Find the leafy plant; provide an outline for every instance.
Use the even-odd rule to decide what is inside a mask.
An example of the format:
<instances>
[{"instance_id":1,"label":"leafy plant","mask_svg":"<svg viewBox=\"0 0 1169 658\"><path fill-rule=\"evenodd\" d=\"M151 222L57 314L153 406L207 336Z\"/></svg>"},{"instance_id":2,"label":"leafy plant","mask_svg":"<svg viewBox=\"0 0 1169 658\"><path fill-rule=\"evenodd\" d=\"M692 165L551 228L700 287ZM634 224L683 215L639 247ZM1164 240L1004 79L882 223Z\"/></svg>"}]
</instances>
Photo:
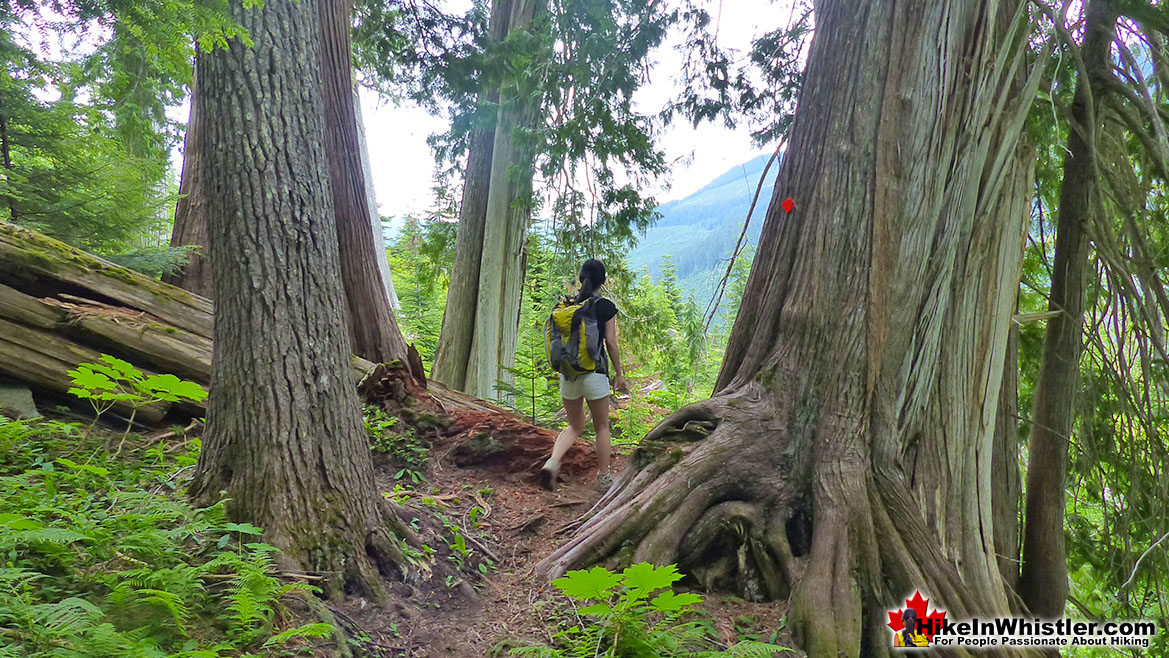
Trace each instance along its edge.
<instances>
[{"instance_id":1,"label":"leafy plant","mask_svg":"<svg viewBox=\"0 0 1169 658\"><path fill-rule=\"evenodd\" d=\"M429 447L419 439L412 427L406 428L404 432L397 431L398 419L388 415L380 408L373 406L367 406L364 411L365 427L371 443L371 448L374 452L385 455L401 469L394 475L395 480L407 480L415 484L426 481L425 474L429 453Z\"/></svg>"},{"instance_id":2,"label":"leafy plant","mask_svg":"<svg viewBox=\"0 0 1169 658\"><path fill-rule=\"evenodd\" d=\"M68 371L74 386L67 391L80 399L89 400L98 418L120 401L131 406L132 411L127 426L127 433L132 425L138 409L151 404L163 402L172 403L184 401L201 402L209 395L199 383L183 380L172 374L146 375L129 363L104 353L100 358L100 362L80 364L77 369Z\"/></svg>"},{"instance_id":3,"label":"leafy plant","mask_svg":"<svg viewBox=\"0 0 1169 658\"><path fill-rule=\"evenodd\" d=\"M742 641L724 649L715 639L710 626L699 621L685 619L702 600L701 596L691 593L675 593L671 586L683 577L674 564L658 567L648 563L637 563L617 574L599 565L588 570L571 571L551 583L572 600L577 622L553 635L560 647L528 647L512 649L511 654L553 658L606 656L616 658L750 656L769 658L776 653L790 650L782 646L754 641Z\"/></svg>"}]
</instances>

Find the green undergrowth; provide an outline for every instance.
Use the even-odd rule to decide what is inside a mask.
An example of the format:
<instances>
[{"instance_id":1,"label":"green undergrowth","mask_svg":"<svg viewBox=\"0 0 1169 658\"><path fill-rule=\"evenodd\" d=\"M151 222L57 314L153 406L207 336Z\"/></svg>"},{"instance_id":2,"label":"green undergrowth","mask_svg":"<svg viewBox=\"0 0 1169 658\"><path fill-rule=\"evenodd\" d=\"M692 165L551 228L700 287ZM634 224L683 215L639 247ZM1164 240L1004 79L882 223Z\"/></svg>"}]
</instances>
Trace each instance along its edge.
<instances>
[{"instance_id":1,"label":"green undergrowth","mask_svg":"<svg viewBox=\"0 0 1169 658\"><path fill-rule=\"evenodd\" d=\"M770 658L789 649L771 643L748 639L728 646L721 643L712 623L698 614L695 607L702 602L702 596L692 593L675 593L671 586L683 577L674 564L658 567L645 562L632 565L618 574L598 565L588 570L571 571L552 583L570 602L554 615L559 626L552 636L554 646L533 646L510 649L511 655L545 658L683 658L747 657Z\"/></svg>"},{"instance_id":2,"label":"green undergrowth","mask_svg":"<svg viewBox=\"0 0 1169 658\"><path fill-rule=\"evenodd\" d=\"M48 421L10 421L0 416L0 545L0 658L25 658L203 658L307 655L309 637L331 635L333 627L318 623L299 625L287 605L310 588L303 584L281 582L273 565L274 548L257 541L260 528L227 521L222 504L196 509L185 498L186 479L197 460L198 439L128 449L116 459L101 449L102 436L83 432L80 426Z\"/></svg>"}]
</instances>

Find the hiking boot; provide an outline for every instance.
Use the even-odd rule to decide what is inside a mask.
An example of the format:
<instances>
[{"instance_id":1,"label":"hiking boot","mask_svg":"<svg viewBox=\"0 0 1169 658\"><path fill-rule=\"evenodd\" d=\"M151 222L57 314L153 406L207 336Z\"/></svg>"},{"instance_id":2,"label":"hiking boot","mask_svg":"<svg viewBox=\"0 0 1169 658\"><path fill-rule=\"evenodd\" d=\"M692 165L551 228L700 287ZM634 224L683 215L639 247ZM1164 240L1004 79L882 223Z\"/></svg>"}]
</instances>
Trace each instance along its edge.
<instances>
[{"instance_id":1,"label":"hiking boot","mask_svg":"<svg viewBox=\"0 0 1169 658\"><path fill-rule=\"evenodd\" d=\"M554 490L556 486L560 467L559 463L549 459L542 468L540 474L540 483L542 487L550 491Z\"/></svg>"},{"instance_id":2,"label":"hiking boot","mask_svg":"<svg viewBox=\"0 0 1169 658\"><path fill-rule=\"evenodd\" d=\"M612 486L613 480L611 473L606 472L604 473L599 473L597 477L597 489L603 493L607 491Z\"/></svg>"}]
</instances>

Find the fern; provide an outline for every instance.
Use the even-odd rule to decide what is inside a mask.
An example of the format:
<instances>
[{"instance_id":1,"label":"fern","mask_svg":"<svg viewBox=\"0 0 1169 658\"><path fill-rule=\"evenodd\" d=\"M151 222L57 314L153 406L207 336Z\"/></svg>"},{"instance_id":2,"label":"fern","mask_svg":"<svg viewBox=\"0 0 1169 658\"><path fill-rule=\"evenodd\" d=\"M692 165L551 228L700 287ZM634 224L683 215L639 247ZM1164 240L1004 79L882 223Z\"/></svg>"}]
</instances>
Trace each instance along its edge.
<instances>
[{"instance_id":1,"label":"fern","mask_svg":"<svg viewBox=\"0 0 1169 658\"><path fill-rule=\"evenodd\" d=\"M263 643L262 648L266 648L280 646L294 638L300 638L307 637L316 638L329 637L334 634L336 630L332 625L324 623L313 623L304 625L284 631L278 634L273 636Z\"/></svg>"},{"instance_id":2,"label":"fern","mask_svg":"<svg viewBox=\"0 0 1169 658\"><path fill-rule=\"evenodd\" d=\"M93 448L101 439L85 437L73 426L50 422L8 421L0 418L0 515L0 551L6 558L0 569L0 628L15 630L1 641L0 658L181 658L233 658L270 654L270 648L326 635L326 625L312 624L276 634L271 628L285 594L312 588L301 583L283 584L274 574L273 546L241 541L261 530L226 520L222 503L202 510L164 493L182 487L159 487L176 480L176 471L194 462L195 452L172 459L165 450L152 451L146 464L117 460Z\"/></svg>"}]
</instances>

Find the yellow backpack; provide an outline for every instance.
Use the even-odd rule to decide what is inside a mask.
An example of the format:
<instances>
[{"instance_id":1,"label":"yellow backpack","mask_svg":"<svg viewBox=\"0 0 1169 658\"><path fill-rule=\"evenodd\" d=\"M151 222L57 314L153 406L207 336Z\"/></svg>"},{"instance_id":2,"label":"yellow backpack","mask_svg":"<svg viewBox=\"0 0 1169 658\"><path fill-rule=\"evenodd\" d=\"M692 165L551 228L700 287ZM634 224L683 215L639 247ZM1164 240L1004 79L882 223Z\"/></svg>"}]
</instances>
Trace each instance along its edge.
<instances>
[{"instance_id":1,"label":"yellow backpack","mask_svg":"<svg viewBox=\"0 0 1169 658\"><path fill-rule=\"evenodd\" d=\"M548 362L553 369L571 379L590 372L607 373L607 359L601 339L601 330L596 313L596 306L600 296L594 296L579 302L566 298L558 303L545 324L546 354Z\"/></svg>"}]
</instances>

